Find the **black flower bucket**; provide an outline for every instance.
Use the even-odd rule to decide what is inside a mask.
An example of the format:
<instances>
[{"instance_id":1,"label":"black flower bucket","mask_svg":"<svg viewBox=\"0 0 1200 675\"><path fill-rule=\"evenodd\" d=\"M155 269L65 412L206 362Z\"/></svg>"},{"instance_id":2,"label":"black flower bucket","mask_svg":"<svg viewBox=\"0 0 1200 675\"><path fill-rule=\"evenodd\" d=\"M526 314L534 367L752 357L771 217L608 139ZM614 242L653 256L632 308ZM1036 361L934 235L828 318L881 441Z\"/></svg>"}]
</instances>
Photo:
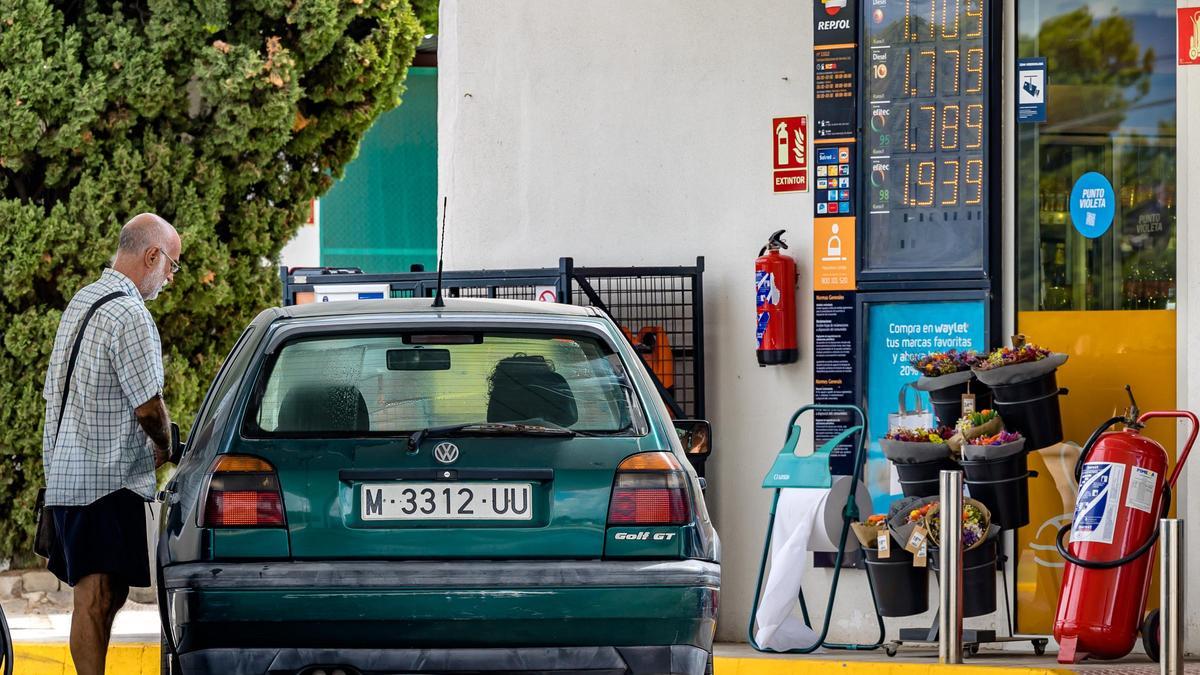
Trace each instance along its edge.
<instances>
[{"instance_id":1,"label":"black flower bucket","mask_svg":"<svg viewBox=\"0 0 1200 675\"><path fill-rule=\"evenodd\" d=\"M975 548L963 553L963 571L962 600L964 618L968 618L987 615L996 611L996 589L997 545L998 537L992 537ZM931 545L928 549L929 563L940 584L939 553L938 548Z\"/></svg>"},{"instance_id":2,"label":"black flower bucket","mask_svg":"<svg viewBox=\"0 0 1200 675\"><path fill-rule=\"evenodd\" d=\"M1067 389L1059 389L1054 370L1033 379L1005 385L991 384L994 406L1003 419L1006 428L1018 432L1027 439L1026 448L1032 450L1048 447L1061 442L1064 438L1059 397L1067 393Z\"/></svg>"},{"instance_id":3,"label":"black flower bucket","mask_svg":"<svg viewBox=\"0 0 1200 675\"><path fill-rule=\"evenodd\" d=\"M984 410L992 407L992 392L987 386L976 380L969 380L960 384L940 389L928 391L935 415L939 425L953 427L962 416L962 395L969 393L975 394L975 399L976 410Z\"/></svg>"},{"instance_id":4,"label":"black flower bucket","mask_svg":"<svg viewBox=\"0 0 1200 675\"><path fill-rule=\"evenodd\" d=\"M1030 475L1027 466L1027 454L1023 451L1010 456L992 460L969 461L965 459L960 462L971 497L983 503L990 511L992 524L998 525L1004 530L1015 529L1029 524L1028 479Z\"/></svg>"},{"instance_id":5,"label":"black flower bucket","mask_svg":"<svg viewBox=\"0 0 1200 675\"><path fill-rule=\"evenodd\" d=\"M941 459L936 461L916 463L910 463L894 462L903 494L907 497L930 497L939 495L939 472L943 470L956 470L960 467L952 459Z\"/></svg>"},{"instance_id":6,"label":"black flower bucket","mask_svg":"<svg viewBox=\"0 0 1200 675\"><path fill-rule=\"evenodd\" d=\"M877 549L864 549L866 556L865 566L872 585L875 604L880 615L888 617L902 617L925 613L929 608L928 590L929 578L927 568L913 566L913 554L899 547L892 547L888 558L879 558Z\"/></svg>"}]
</instances>

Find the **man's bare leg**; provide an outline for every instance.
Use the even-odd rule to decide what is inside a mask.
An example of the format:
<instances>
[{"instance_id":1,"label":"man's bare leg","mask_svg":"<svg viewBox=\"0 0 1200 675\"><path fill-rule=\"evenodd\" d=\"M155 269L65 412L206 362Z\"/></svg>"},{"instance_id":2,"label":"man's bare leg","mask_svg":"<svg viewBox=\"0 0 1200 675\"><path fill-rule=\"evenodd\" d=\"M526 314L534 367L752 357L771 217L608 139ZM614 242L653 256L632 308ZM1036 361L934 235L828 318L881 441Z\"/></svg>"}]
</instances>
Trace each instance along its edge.
<instances>
[{"instance_id":1,"label":"man's bare leg","mask_svg":"<svg viewBox=\"0 0 1200 675\"><path fill-rule=\"evenodd\" d=\"M109 574L95 574L84 577L74 588L74 602L70 638L70 648L77 675L104 675L107 649L115 616L126 600L128 593L128 586L116 581Z\"/></svg>"}]
</instances>

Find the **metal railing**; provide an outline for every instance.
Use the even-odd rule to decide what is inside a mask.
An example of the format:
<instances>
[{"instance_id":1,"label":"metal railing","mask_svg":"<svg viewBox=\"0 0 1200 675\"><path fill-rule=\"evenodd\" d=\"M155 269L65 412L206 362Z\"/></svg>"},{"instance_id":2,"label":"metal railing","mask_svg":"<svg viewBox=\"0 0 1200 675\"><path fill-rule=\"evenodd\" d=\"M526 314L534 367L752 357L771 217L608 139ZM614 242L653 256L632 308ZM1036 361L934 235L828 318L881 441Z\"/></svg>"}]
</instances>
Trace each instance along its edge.
<instances>
[{"instance_id":1,"label":"metal railing","mask_svg":"<svg viewBox=\"0 0 1200 675\"><path fill-rule=\"evenodd\" d=\"M444 297L540 300L595 307L610 316L622 329L646 365L665 404L676 419L706 419L703 288L704 257L698 257L692 266L577 267L571 257L562 257L556 267L520 269L444 271L441 284ZM409 298L434 296L438 284L436 272L420 271L391 274L365 274L356 268L297 268L290 270L280 267L283 306L328 300L340 289L371 287L371 297ZM692 461L703 477L703 462Z\"/></svg>"}]
</instances>

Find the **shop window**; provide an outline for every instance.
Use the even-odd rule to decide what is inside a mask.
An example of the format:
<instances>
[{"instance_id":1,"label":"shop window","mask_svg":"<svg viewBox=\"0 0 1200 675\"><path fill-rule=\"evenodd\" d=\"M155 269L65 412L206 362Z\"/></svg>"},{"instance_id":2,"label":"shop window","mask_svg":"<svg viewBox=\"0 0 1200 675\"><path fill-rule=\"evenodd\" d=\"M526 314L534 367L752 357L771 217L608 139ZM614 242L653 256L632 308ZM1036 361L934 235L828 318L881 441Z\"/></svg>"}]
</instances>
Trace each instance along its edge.
<instances>
[{"instance_id":1,"label":"shop window","mask_svg":"<svg viewBox=\"0 0 1200 675\"><path fill-rule=\"evenodd\" d=\"M1017 0L1017 56L1046 59L1045 122L1017 122L1016 164L1017 267L1016 330L1039 344L1071 357L1058 374L1058 384L1070 391L1060 399L1066 443L1030 451L1028 467L1038 475L1029 481L1030 525L1018 530L1015 561L1016 631L1044 635L1052 630L1063 567L1053 542L1059 526L1071 523L1077 486L1072 471L1081 445L1104 418L1127 405L1126 385L1132 386L1143 409L1173 409L1176 404L1176 294L1176 102L1175 3L1171 0ZM1174 427L1165 425L1146 430L1174 456Z\"/></svg>"},{"instance_id":2,"label":"shop window","mask_svg":"<svg viewBox=\"0 0 1200 675\"><path fill-rule=\"evenodd\" d=\"M1019 311L1174 309L1176 287L1176 205L1175 2L1160 0L1123 0L1120 4L1074 0L1020 0L1018 7L1018 56L1047 59L1046 122L1018 124L1016 158ZM1074 222L1087 214L1078 211L1072 219L1072 193L1086 173L1097 172L1111 184L1112 220L1107 229L1084 237L1088 225Z\"/></svg>"}]
</instances>

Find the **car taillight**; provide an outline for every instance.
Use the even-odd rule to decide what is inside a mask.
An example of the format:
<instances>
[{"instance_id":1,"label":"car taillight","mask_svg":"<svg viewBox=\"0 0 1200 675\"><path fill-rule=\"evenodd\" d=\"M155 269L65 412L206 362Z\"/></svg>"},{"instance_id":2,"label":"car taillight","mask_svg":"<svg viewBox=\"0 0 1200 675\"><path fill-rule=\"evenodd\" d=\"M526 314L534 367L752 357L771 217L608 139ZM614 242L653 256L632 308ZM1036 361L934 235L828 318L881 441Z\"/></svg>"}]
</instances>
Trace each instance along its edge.
<instances>
[{"instance_id":1,"label":"car taillight","mask_svg":"<svg viewBox=\"0 0 1200 675\"><path fill-rule=\"evenodd\" d=\"M277 475L272 465L256 457L233 455L222 455L215 460L206 494L201 527L220 528L286 527L284 513Z\"/></svg>"},{"instance_id":2,"label":"car taillight","mask_svg":"<svg viewBox=\"0 0 1200 675\"><path fill-rule=\"evenodd\" d=\"M624 460L617 468L608 517L608 525L682 525L692 521L692 511L687 476L677 459L670 452L648 452L634 455Z\"/></svg>"}]
</instances>

